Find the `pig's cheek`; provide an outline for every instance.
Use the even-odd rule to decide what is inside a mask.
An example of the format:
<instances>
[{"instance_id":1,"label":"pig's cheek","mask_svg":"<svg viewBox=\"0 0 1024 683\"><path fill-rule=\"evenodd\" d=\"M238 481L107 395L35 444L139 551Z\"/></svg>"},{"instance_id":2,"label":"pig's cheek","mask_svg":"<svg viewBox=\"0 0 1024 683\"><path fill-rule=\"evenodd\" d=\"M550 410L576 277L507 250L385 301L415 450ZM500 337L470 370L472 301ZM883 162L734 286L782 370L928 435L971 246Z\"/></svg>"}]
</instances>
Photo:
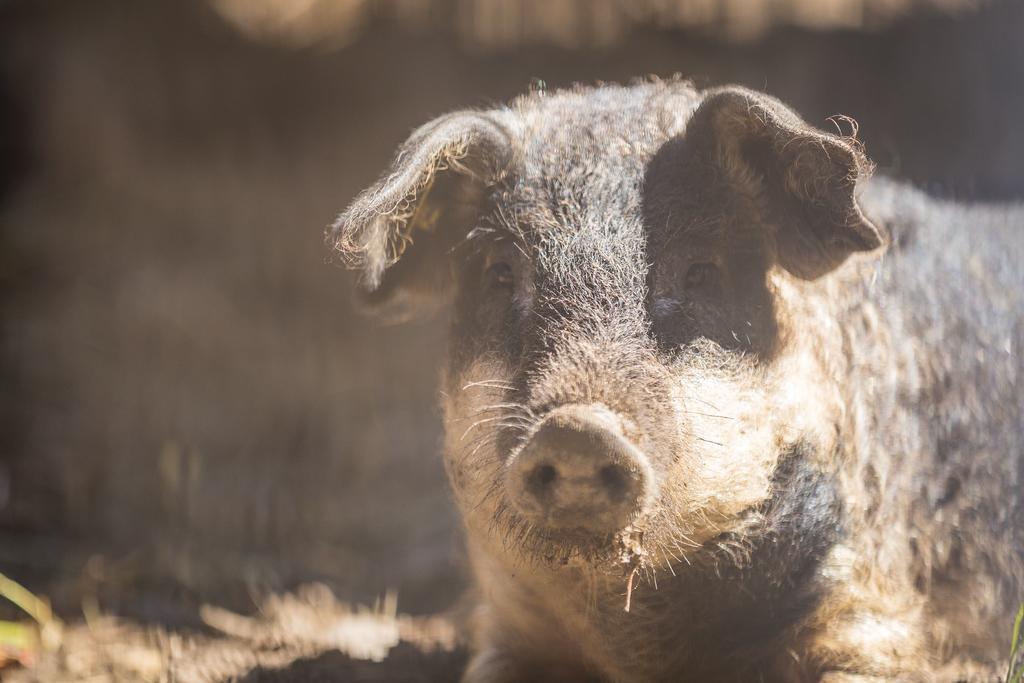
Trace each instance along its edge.
<instances>
[{"instance_id":1,"label":"pig's cheek","mask_svg":"<svg viewBox=\"0 0 1024 683\"><path fill-rule=\"evenodd\" d=\"M495 494L494 483L499 475L492 459L489 461L477 460L467 457L465 453L454 453L448 452L445 461L449 484L456 503L467 519L471 516L492 517L497 500Z\"/></svg>"},{"instance_id":2,"label":"pig's cheek","mask_svg":"<svg viewBox=\"0 0 1024 683\"><path fill-rule=\"evenodd\" d=\"M449 484L456 496L461 498L461 494L468 488L469 478L467 471L466 466L458 460L450 457L446 461Z\"/></svg>"},{"instance_id":3,"label":"pig's cheek","mask_svg":"<svg viewBox=\"0 0 1024 683\"><path fill-rule=\"evenodd\" d=\"M719 376L705 372L689 373L679 384L678 395L674 397L683 435L670 476L672 480L686 483L685 487L675 485L676 505L720 522L726 521L763 501L770 492L771 475L778 458L771 418L765 414L766 396L757 386L756 373L745 371L738 363L732 372Z\"/></svg>"},{"instance_id":4,"label":"pig's cheek","mask_svg":"<svg viewBox=\"0 0 1024 683\"><path fill-rule=\"evenodd\" d=\"M441 402L445 429L445 440L446 452L451 453L462 449L467 441L477 437L481 430L489 430L488 423L482 423L474 428L474 419L480 419L484 411L491 407L506 403L511 372L505 363L485 358L479 358L460 368L449 367L445 372L444 389Z\"/></svg>"},{"instance_id":5,"label":"pig's cheek","mask_svg":"<svg viewBox=\"0 0 1024 683\"><path fill-rule=\"evenodd\" d=\"M798 442L809 444L813 446L809 451L820 465L828 467L830 455L838 445L838 427L844 419L845 410L841 389L842 383L838 381L817 364L812 352L793 353L779 362L770 381L772 387L768 393L772 398L772 413L769 417L774 425L775 437L778 449L783 450Z\"/></svg>"},{"instance_id":6,"label":"pig's cheek","mask_svg":"<svg viewBox=\"0 0 1024 683\"><path fill-rule=\"evenodd\" d=\"M476 359L458 373L449 373L442 402L445 425L444 455L449 482L457 502L464 511L477 510L486 515L488 493L493 492L495 483L501 475L504 459L497 449L495 427L496 420L486 420L493 416L485 411L490 407L508 402L505 388L511 373L505 364L491 359Z\"/></svg>"}]
</instances>

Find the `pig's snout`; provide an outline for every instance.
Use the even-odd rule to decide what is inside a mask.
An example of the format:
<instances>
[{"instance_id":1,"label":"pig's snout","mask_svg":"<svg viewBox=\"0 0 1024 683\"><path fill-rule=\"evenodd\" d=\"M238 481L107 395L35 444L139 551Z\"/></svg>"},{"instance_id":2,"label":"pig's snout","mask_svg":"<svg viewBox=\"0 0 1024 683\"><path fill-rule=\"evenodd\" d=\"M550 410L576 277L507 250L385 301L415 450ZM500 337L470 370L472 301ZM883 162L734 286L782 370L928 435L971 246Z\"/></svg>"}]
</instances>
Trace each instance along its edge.
<instances>
[{"instance_id":1,"label":"pig's snout","mask_svg":"<svg viewBox=\"0 0 1024 683\"><path fill-rule=\"evenodd\" d=\"M506 484L512 503L530 522L547 528L605 533L622 529L644 512L653 494L653 475L647 457L623 435L614 416L605 408L573 405L558 408L545 417L530 439L509 465Z\"/></svg>"}]
</instances>

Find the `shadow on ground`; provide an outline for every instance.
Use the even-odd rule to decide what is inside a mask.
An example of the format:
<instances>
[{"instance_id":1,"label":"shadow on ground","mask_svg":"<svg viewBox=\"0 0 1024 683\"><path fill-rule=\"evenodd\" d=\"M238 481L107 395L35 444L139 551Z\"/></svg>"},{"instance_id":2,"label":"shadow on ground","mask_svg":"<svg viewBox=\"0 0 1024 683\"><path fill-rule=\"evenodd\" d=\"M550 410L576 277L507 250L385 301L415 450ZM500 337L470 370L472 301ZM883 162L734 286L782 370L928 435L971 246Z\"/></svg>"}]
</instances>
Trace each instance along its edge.
<instances>
[{"instance_id":1,"label":"shadow on ground","mask_svg":"<svg viewBox=\"0 0 1024 683\"><path fill-rule=\"evenodd\" d=\"M348 683L353 681L368 682L402 682L455 681L460 674L466 661L466 653L463 648L452 652L439 652L425 653L413 645L401 644L392 651L384 662L378 663L353 659L340 652L330 652L311 658L300 659L283 668L273 669L256 668L241 677L230 679L231 683Z\"/></svg>"}]
</instances>

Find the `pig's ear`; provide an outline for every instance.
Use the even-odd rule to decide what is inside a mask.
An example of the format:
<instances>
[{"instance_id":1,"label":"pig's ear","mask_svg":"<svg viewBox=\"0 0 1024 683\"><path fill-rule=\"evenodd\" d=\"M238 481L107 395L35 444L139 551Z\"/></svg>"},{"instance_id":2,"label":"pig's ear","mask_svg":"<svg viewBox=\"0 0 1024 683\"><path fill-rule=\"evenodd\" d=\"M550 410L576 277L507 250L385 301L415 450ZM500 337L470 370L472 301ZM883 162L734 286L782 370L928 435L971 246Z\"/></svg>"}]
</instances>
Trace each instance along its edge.
<instances>
[{"instance_id":1,"label":"pig's ear","mask_svg":"<svg viewBox=\"0 0 1024 683\"><path fill-rule=\"evenodd\" d=\"M497 178L507 162L511 148L506 132L484 113L460 112L442 116L416 130L397 152L390 168L376 183L360 193L327 231L327 241L347 266L360 271L357 302L393 323L434 311L451 286L450 252L464 237L481 213L487 186Z\"/></svg>"},{"instance_id":2,"label":"pig's ear","mask_svg":"<svg viewBox=\"0 0 1024 683\"><path fill-rule=\"evenodd\" d=\"M775 242L779 264L800 278L814 279L838 267L852 252L873 250L883 244L884 238L858 205L858 185L870 176L872 166L855 140L828 134L808 125L786 106L774 98L738 87L710 90L690 121L687 136L695 138L710 162L718 168L717 176L725 178L751 199L775 230Z\"/></svg>"}]
</instances>

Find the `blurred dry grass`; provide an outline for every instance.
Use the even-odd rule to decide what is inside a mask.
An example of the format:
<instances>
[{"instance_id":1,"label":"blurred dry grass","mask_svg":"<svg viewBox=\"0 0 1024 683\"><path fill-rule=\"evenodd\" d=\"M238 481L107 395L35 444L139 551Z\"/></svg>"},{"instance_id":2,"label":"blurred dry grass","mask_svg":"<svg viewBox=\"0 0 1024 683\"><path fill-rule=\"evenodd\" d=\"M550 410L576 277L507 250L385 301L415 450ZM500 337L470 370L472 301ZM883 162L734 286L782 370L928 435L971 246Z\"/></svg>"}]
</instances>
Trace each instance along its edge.
<instances>
[{"instance_id":1,"label":"blurred dry grass","mask_svg":"<svg viewBox=\"0 0 1024 683\"><path fill-rule=\"evenodd\" d=\"M353 680L410 681L455 680L465 656L450 616L419 618L397 613L394 593L371 607L353 607L335 600L328 587L314 584L300 587L295 593L267 597L254 616L242 616L214 606L204 606L201 611L207 631L170 631L157 625L147 627L102 614L90 614L84 622L59 630L54 643L38 649L25 669L7 671L3 680L15 683L57 683L65 681L171 683L208 683L263 680L304 682Z\"/></svg>"},{"instance_id":2,"label":"blurred dry grass","mask_svg":"<svg viewBox=\"0 0 1024 683\"><path fill-rule=\"evenodd\" d=\"M818 126L834 113L852 114L881 169L951 196L1024 197L1024 92L1019 27L1024 24L1024 2L996 3L958 16L920 11L872 33L779 29L741 46L641 16L614 24L620 33L596 46L583 28L567 43L554 34L574 25L573 3L515 4L557 27L485 39L506 23L497 13L480 20L481 34L433 8L414 2L383 4L330 38L253 41L204 2L95 2L7 2L0 13L0 130L0 382L0 570L51 598L58 613L71 618L69 648L91 651L93 637L180 639L182 654L225 639L201 619L203 604L245 612L302 583L321 580L350 605L398 588L401 611L420 616L448 609L465 585L456 516L448 500L437 447L441 427L434 407L436 376L445 345L442 319L391 329L354 316L348 303L350 277L325 263L321 227L382 169L395 145L415 126L445 110L506 100L539 76L552 87L596 79L621 80L647 73L695 75L702 84L737 82L782 96ZM328 30L332 22L309 0L284 24ZM84 613L119 617L113 631L89 632ZM399 649L411 670L434 671L414 651ZM275 32L274 5L260 4L267 14L257 30ZM482 3L460 3L467 12L498 12ZM648 3L663 12L685 4Z\"/></svg>"}]
</instances>

